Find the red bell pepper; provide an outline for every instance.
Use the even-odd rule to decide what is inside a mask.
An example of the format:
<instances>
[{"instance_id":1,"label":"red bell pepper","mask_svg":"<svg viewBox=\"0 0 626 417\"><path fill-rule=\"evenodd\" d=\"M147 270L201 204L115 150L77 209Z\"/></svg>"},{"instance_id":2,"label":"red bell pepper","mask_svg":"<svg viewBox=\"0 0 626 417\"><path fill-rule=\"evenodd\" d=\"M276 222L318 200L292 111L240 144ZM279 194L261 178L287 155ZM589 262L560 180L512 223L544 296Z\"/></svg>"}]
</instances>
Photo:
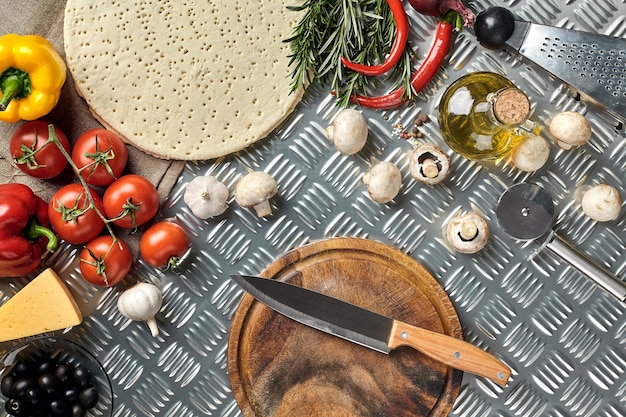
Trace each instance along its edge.
<instances>
[{"instance_id":1,"label":"red bell pepper","mask_svg":"<svg viewBox=\"0 0 626 417\"><path fill-rule=\"evenodd\" d=\"M34 271L39 265L42 253L46 250L55 250L58 244L58 240L55 234L49 229L45 227L49 224L47 205L42 199L35 195L29 187L22 184L13 183L9 184L0 184L0 277L19 277Z\"/></svg>"}]
</instances>

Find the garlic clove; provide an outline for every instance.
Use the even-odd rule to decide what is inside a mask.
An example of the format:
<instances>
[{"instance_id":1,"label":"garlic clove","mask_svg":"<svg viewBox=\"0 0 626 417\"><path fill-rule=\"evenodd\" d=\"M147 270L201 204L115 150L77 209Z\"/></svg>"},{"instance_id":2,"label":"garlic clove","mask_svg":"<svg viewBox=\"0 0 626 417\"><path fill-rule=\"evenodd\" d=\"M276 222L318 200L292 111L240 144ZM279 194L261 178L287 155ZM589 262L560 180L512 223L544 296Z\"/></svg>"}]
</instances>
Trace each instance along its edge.
<instances>
[{"instance_id":1,"label":"garlic clove","mask_svg":"<svg viewBox=\"0 0 626 417\"><path fill-rule=\"evenodd\" d=\"M213 176L197 176L186 186L183 196L184 201L195 216L201 219L206 219L217 216L224 213L228 207L227 201L229 197L229 192L228 187Z\"/></svg>"},{"instance_id":2,"label":"garlic clove","mask_svg":"<svg viewBox=\"0 0 626 417\"><path fill-rule=\"evenodd\" d=\"M152 336L156 337L159 333L159 331L155 317L162 305L162 291L156 286L149 283L141 282L126 290L119 296L117 303L118 309L122 315L132 320L145 322L148 326L151 332Z\"/></svg>"}]
</instances>

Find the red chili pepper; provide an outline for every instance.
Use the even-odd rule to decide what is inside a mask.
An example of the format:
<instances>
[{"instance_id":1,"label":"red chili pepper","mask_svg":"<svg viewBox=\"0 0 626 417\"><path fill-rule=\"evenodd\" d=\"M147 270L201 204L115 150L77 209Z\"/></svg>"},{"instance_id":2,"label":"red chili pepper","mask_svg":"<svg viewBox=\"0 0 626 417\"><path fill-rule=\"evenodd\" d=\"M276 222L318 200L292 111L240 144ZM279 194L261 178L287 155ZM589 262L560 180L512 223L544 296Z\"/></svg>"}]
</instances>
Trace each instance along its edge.
<instances>
[{"instance_id":1,"label":"red chili pepper","mask_svg":"<svg viewBox=\"0 0 626 417\"><path fill-rule=\"evenodd\" d=\"M401 0L387 0L396 24L396 37L394 43L388 56L383 64L370 66L351 62L343 56L340 58L343 65L352 70L359 73L370 76L375 76L383 74L393 68L401 58L408 39L409 29L408 19L403 4Z\"/></svg>"},{"instance_id":2,"label":"red chili pepper","mask_svg":"<svg viewBox=\"0 0 626 417\"><path fill-rule=\"evenodd\" d=\"M0 184L0 277L17 277L28 274L38 267L44 249L52 250L56 249L58 240L52 231L43 226L48 226L47 205L42 199L35 195L29 187L22 184Z\"/></svg>"},{"instance_id":3,"label":"red chili pepper","mask_svg":"<svg viewBox=\"0 0 626 417\"><path fill-rule=\"evenodd\" d=\"M456 12L450 11L439 21L434 41L426 57L411 77L410 81L415 94L421 92L437 73L442 64L451 44L453 30L460 26L460 15ZM355 103L365 107L376 109L391 109L399 106L409 101L402 86L392 92L381 96L371 97L359 95L354 95L351 100Z\"/></svg>"}]
</instances>

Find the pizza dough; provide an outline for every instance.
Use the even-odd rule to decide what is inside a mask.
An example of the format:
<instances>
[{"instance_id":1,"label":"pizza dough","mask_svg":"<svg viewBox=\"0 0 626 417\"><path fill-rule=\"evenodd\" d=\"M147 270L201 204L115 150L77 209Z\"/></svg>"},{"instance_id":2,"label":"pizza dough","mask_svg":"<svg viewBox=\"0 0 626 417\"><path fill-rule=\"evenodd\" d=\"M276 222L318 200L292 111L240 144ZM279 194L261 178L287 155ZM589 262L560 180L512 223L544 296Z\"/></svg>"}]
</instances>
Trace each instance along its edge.
<instances>
[{"instance_id":1,"label":"pizza dough","mask_svg":"<svg viewBox=\"0 0 626 417\"><path fill-rule=\"evenodd\" d=\"M215 158L240 150L265 137L285 120L302 98L302 91L292 93L289 63L290 45L283 40L291 37L301 15L286 8L288 0L237 1L227 0L158 1L142 0L124 1L68 0L65 11L64 30L66 59L79 93L84 97L95 117L131 144L148 153L161 158L187 160L202 160Z\"/></svg>"}]
</instances>

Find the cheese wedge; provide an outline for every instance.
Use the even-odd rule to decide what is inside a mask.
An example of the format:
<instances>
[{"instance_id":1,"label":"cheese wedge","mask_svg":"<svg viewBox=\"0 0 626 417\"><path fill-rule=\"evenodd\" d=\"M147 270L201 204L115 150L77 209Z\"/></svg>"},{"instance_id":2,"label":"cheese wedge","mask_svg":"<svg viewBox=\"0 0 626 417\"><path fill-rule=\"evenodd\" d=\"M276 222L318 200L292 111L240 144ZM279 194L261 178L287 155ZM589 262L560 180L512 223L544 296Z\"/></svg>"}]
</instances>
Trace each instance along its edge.
<instances>
[{"instance_id":1,"label":"cheese wedge","mask_svg":"<svg viewBox=\"0 0 626 417\"><path fill-rule=\"evenodd\" d=\"M50 268L45 270L0 307L0 342L31 336L80 324L82 320L82 315L72 295L57 274Z\"/></svg>"}]
</instances>

